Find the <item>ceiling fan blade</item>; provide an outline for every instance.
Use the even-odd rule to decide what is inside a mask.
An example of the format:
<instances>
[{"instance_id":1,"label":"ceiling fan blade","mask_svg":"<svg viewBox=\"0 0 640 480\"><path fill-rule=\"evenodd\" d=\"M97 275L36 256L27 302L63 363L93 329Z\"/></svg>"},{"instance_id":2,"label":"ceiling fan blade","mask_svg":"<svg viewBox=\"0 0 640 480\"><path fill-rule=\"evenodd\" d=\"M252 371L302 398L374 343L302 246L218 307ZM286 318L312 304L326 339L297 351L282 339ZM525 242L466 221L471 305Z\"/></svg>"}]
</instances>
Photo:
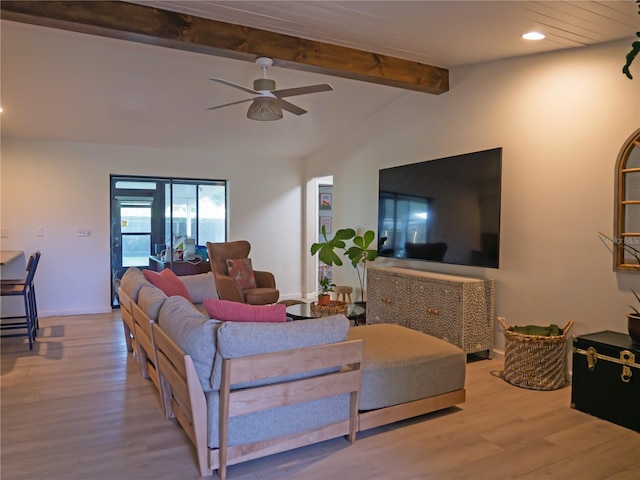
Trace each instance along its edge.
<instances>
[{"instance_id":1,"label":"ceiling fan blade","mask_svg":"<svg viewBox=\"0 0 640 480\"><path fill-rule=\"evenodd\" d=\"M301 115L305 113L307 113L307 111L287 101L280 98L279 97L276 101L280 108L289 112L297 115Z\"/></svg>"},{"instance_id":2,"label":"ceiling fan blade","mask_svg":"<svg viewBox=\"0 0 640 480\"><path fill-rule=\"evenodd\" d=\"M252 94L258 94L260 93L254 90L225 80L216 78L211 78L210 80L241 90Z\"/></svg>"},{"instance_id":3,"label":"ceiling fan blade","mask_svg":"<svg viewBox=\"0 0 640 480\"><path fill-rule=\"evenodd\" d=\"M248 98L250 99L246 99L229 103L212 107L207 108L207 110L212 110L237 104L253 101L255 99L251 98Z\"/></svg>"},{"instance_id":4,"label":"ceiling fan blade","mask_svg":"<svg viewBox=\"0 0 640 480\"><path fill-rule=\"evenodd\" d=\"M327 84L318 84L320 85L315 85L303 87L299 87L287 89L277 90L271 91L277 98L281 98L293 96L302 95L334 90L331 86Z\"/></svg>"}]
</instances>

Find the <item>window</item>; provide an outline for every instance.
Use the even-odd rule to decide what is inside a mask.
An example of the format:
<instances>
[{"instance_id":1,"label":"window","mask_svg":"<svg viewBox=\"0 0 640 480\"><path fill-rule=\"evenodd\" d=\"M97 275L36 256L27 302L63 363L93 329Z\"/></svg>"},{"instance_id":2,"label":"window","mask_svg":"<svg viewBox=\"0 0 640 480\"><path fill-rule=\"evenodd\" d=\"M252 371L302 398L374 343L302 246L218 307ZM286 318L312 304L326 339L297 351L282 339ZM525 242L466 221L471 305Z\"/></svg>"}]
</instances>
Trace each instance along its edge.
<instances>
[{"instance_id":1,"label":"window","mask_svg":"<svg viewBox=\"0 0 640 480\"><path fill-rule=\"evenodd\" d=\"M617 174L616 191L616 213L614 229L616 241L614 251L614 270L625 270L640 271L640 128L625 143L619 155L616 170Z\"/></svg>"}]
</instances>

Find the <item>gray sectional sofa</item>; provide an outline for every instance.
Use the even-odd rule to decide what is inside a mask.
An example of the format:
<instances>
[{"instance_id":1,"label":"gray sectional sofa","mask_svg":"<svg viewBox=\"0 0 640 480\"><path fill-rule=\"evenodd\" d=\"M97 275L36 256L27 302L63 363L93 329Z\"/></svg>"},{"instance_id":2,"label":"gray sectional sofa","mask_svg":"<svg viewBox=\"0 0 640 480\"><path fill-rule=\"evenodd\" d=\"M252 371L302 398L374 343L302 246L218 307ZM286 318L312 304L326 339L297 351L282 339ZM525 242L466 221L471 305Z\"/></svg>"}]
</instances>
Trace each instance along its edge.
<instances>
[{"instance_id":1,"label":"gray sectional sofa","mask_svg":"<svg viewBox=\"0 0 640 480\"><path fill-rule=\"evenodd\" d=\"M133 346L139 361L148 367L140 371L152 379L158 388L163 409L168 418L176 418L195 445L201 474L205 476L215 469L223 480L228 465L342 435L354 442L356 432L459 404L465 400L464 380L466 356L460 349L434 337L396 325L384 324L352 327L343 315L282 323L224 322L210 318L198 304L214 292L215 286L203 284L212 280L203 275L180 277L187 287L194 303L180 296L168 297L144 278L139 270L130 268L123 278L120 286L125 337Z\"/></svg>"}]
</instances>

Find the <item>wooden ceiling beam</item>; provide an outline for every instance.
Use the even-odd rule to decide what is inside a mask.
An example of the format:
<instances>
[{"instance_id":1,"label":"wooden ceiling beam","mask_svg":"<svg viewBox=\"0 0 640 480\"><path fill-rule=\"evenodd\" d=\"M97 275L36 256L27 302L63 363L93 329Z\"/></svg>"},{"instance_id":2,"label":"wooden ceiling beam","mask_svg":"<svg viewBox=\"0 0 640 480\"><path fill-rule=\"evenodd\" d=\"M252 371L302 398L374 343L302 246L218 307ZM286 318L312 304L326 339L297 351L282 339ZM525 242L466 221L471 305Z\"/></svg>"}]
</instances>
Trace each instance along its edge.
<instances>
[{"instance_id":1,"label":"wooden ceiling beam","mask_svg":"<svg viewBox=\"0 0 640 480\"><path fill-rule=\"evenodd\" d=\"M374 83L433 94L441 94L449 90L449 77L446 69L365 51L295 37L262 30L125 2L113 1L9 1L1 0L0 5L0 18L8 20L133 41L253 62L257 57L264 56L272 58L277 66Z\"/></svg>"}]
</instances>

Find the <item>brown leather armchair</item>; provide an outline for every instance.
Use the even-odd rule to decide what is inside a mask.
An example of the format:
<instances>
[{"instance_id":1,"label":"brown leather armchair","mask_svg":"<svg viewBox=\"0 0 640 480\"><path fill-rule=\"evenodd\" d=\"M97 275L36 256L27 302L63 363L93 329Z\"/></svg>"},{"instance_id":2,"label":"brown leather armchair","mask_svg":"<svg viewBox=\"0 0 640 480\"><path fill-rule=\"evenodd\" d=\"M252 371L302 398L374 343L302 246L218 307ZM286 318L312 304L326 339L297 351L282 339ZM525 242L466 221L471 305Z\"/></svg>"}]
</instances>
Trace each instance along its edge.
<instances>
[{"instance_id":1,"label":"brown leather armchair","mask_svg":"<svg viewBox=\"0 0 640 480\"><path fill-rule=\"evenodd\" d=\"M256 305L263 305L275 303L279 300L279 292L276 288L275 279L272 273L263 271L253 271L257 287L243 290L235 279L229 276L226 259L248 259L251 247L250 242L243 240L229 242L217 243L207 242L206 244L211 265L211 269L214 275L216 286L220 299Z\"/></svg>"}]
</instances>

